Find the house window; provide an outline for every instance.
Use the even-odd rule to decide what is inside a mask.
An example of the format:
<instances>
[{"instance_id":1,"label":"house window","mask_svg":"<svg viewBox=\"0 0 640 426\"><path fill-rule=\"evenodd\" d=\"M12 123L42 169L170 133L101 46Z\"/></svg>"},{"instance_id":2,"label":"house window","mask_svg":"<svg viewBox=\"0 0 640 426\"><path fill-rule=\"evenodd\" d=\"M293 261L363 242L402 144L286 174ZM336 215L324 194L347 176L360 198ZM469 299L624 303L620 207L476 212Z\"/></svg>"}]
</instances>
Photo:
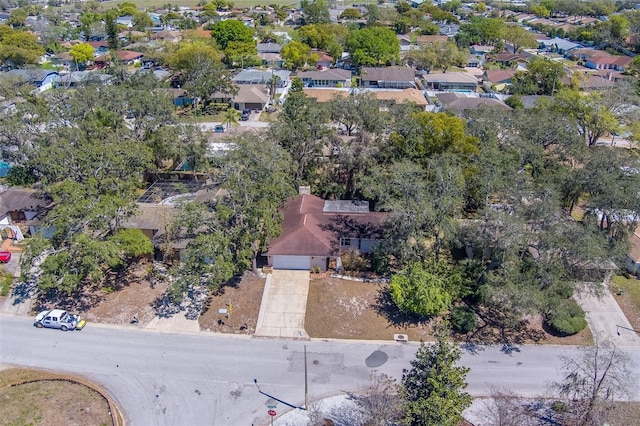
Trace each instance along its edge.
<instances>
[{"instance_id":1,"label":"house window","mask_svg":"<svg viewBox=\"0 0 640 426\"><path fill-rule=\"evenodd\" d=\"M349 238L341 238L341 246L350 246L351 244L351 239Z\"/></svg>"}]
</instances>

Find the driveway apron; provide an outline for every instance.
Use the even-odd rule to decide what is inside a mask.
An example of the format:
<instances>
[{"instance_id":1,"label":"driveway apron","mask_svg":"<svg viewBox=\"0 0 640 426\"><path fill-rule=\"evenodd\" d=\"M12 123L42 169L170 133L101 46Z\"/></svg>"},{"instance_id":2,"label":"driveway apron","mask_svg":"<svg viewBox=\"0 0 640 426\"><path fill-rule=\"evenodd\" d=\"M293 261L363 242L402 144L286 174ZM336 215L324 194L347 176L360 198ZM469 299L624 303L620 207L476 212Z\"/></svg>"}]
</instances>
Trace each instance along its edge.
<instances>
[{"instance_id":1,"label":"driveway apron","mask_svg":"<svg viewBox=\"0 0 640 426\"><path fill-rule=\"evenodd\" d=\"M272 274L268 275L263 296L255 334L257 336L292 338L309 338L304 328L310 274L309 271L287 270L274 270Z\"/></svg>"}]
</instances>

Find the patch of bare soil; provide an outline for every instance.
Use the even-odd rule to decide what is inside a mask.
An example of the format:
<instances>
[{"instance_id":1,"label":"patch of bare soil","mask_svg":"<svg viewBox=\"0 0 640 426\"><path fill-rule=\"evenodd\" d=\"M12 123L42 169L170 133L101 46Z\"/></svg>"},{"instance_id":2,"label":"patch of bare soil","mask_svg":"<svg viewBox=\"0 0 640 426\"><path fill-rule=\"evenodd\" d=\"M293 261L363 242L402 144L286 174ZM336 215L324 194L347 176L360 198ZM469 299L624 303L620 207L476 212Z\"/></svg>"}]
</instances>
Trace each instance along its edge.
<instances>
[{"instance_id":1,"label":"patch of bare soil","mask_svg":"<svg viewBox=\"0 0 640 426\"><path fill-rule=\"evenodd\" d=\"M151 272L155 266L147 261L142 261L130 267L125 275L102 286L95 286L84 290L81 294L65 299L46 300L42 301L38 309L51 308L57 307L67 309L74 313L80 313L83 318L90 322L114 324L128 324L132 322L133 318L137 317L139 325L144 325L150 322L156 315L156 310L153 303L164 294L168 286L166 282L158 281Z\"/></svg>"},{"instance_id":2,"label":"patch of bare soil","mask_svg":"<svg viewBox=\"0 0 640 426\"><path fill-rule=\"evenodd\" d=\"M239 282L235 282L229 285L222 287L218 293L209 297L199 318L199 323L201 330L206 331L237 334L254 334L265 284L265 280L247 271ZM219 309L225 309L229 312L229 316L219 313Z\"/></svg>"},{"instance_id":3,"label":"patch of bare soil","mask_svg":"<svg viewBox=\"0 0 640 426\"><path fill-rule=\"evenodd\" d=\"M640 311L638 311L637 303L634 301L633 296L627 293L617 294L615 292L611 294L613 294L616 301L631 325L632 329L640 330Z\"/></svg>"},{"instance_id":4,"label":"patch of bare soil","mask_svg":"<svg viewBox=\"0 0 640 426\"><path fill-rule=\"evenodd\" d=\"M406 334L411 341L432 340L431 328L433 323L400 312L391 301L386 284L368 283L330 278L311 279L304 327L309 335L316 338L332 338L374 340L391 340L394 334ZM524 319L518 326L511 329L498 329L496 326L479 322L481 328L466 335L455 335L454 338L460 341L476 343L503 344L507 342L516 344L535 343L579 345L592 343L592 337L588 328L575 335L566 337L554 335L545 328L540 316Z\"/></svg>"},{"instance_id":5,"label":"patch of bare soil","mask_svg":"<svg viewBox=\"0 0 640 426\"><path fill-rule=\"evenodd\" d=\"M117 413L115 406L110 407L110 402L108 398L96 389L94 385L86 385L76 378L33 370L19 369L10 369L0 372L0 425L46 425L53 424L76 425L114 425L122 422L119 417L112 417L112 410Z\"/></svg>"},{"instance_id":6,"label":"patch of bare soil","mask_svg":"<svg viewBox=\"0 0 640 426\"><path fill-rule=\"evenodd\" d=\"M431 328L429 323L423 322L415 322L409 317L390 307L385 297L386 284L366 283L331 278L311 280L310 285L305 322L305 328L310 337L373 340L392 340L394 334L406 334L410 340L416 341L423 340L431 340Z\"/></svg>"}]
</instances>

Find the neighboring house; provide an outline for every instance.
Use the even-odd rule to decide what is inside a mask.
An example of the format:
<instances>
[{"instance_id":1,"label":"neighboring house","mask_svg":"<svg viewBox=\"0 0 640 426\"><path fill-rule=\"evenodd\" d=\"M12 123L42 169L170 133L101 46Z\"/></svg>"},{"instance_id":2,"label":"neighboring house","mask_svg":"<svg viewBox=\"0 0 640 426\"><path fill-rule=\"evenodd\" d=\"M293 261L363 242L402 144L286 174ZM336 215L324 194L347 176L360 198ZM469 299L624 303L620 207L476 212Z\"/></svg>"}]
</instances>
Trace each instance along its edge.
<instances>
[{"instance_id":1,"label":"neighboring house","mask_svg":"<svg viewBox=\"0 0 640 426\"><path fill-rule=\"evenodd\" d=\"M167 234L169 227L179 212L179 209L171 205L158 204L138 203L136 214L126 219L121 225L123 229L139 229L154 245L154 259L158 260L183 259L186 246L189 241L170 241ZM175 254L172 256L164 256L169 250Z\"/></svg>"},{"instance_id":2,"label":"neighboring house","mask_svg":"<svg viewBox=\"0 0 640 426\"><path fill-rule=\"evenodd\" d=\"M281 56L280 52L282 48L281 44L273 43L257 43L257 49L258 55L262 61L263 64L269 66L279 68L283 67L284 61Z\"/></svg>"},{"instance_id":3,"label":"neighboring house","mask_svg":"<svg viewBox=\"0 0 640 426\"><path fill-rule=\"evenodd\" d=\"M483 54L480 54L476 55L471 55L468 57L466 67L471 68L481 68L484 64L486 62L485 55Z\"/></svg>"},{"instance_id":4,"label":"neighboring house","mask_svg":"<svg viewBox=\"0 0 640 426\"><path fill-rule=\"evenodd\" d=\"M22 69L14 69L0 74L0 78L12 79L30 84L36 87L36 92L42 92L55 86L59 82L60 78L59 73L55 71L47 70L36 68L26 68Z\"/></svg>"},{"instance_id":5,"label":"neighboring house","mask_svg":"<svg viewBox=\"0 0 640 426\"><path fill-rule=\"evenodd\" d=\"M63 52L61 53L50 56L50 60L51 64L57 66L61 66L67 69L76 69L76 63L72 56L67 52Z\"/></svg>"},{"instance_id":6,"label":"neighboring house","mask_svg":"<svg viewBox=\"0 0 640 426\"><path fill-rule=\"evenodd\" d=\"M575 49L582 48L583 46L577 43L572 42L562 38L556 37L552 39L546 40L539 39L535 40L539 43L539 48L550 52L554 52L562 55L566 55L571 51Z\"/></svg>"},{"instance_id":7,"label":"neighboring house","mask_svg":"<svg viewBox=\"0 0 640 426\"><path fill-rule=\"evenodd\" d=\"M288 202L284 215L281 235L270 242L267 255L269 266L279 269L308 270L312 267L318 267L324 271L329 267L330 261L335 261L337 270L341 267L340 254L353 250L369 253L382 239L382 227L385 214L370 212L368 202L363 202L347 200L327 201L307 193L299 195Z\"/></svg>"},{"instance_id":8,"label":"neighboring house","mask_svg":"<svg viewBox=\"0 0 640 426\"><path fill-rule=\"evenodd\" d=\"M454 37L459 31L460 26L457 24L441 24L439 25L440 31L439 29L440 34L450 38Z\"/></svg>"},{"instance_id":9,"label":"neighboring house","mask_svg":"<svg viewBox=\"0 0 640 426\"><path fill-rule=\"evenodd\" d=\"M60 75L59 85L65 87L76 87L89 84L107 84L112 77L111 75L88 71L74 71L69 73Z\"/></svg>"},{"instance_id":10,"label":"neighboring house","mask_svg":"<svg viewBox=\"0 0 640 426\"><path fill-rule=\"evenodd\" d=\"M351 71L337 68L323 70L301 72L297 75L302 81L305 87L351 87Z\"/></svg>"},{"instance_id":11,"label":"neighboring house","mask_svg":"<svg viewBox=\"0 0 640 426\"><path fill-rule=\"evenodd\" d=\"M248 84L259 84L268 85L274 78L276 81L276 88L281 89L289 84L291 72L286 70L270 70L248 69L244 69L234 76L232 79L234 83L239 85Z\"/></svg>"},{"instance_id":12,"label":"neighboring house","mask_svg":"<svg viewBox=\"0 0 640 426\"><path fill-rule=\"evenodd\" d=\"M496 48L493 46L478 45L474 45L470 47L470 53L473 55L484 55L492 52Z\"/></svg>"},{"instance_id":13,"label":"neighboring house","mask_svg":"<svg viewBox=\"0 0 640 426\"><path fill-rule=\"evenodd\" d=\"M595 55L591 57L585 61L585 67L592 69L603 70L607 70L624 71L627 66L631 63L633 58L626 56L617 56L606 53L608 52L603 52L603 54Z\"/></svg>"},{"instance_id":14,"label":"neighboring house","mask_svg":"<svg viewBox=\"0 0 640 426\"><path fill-rule=\"evenodd\" d=\"M512 69L508 69L504 70L486 70L484 74L485 88L487 88L500 92L505 90L507 86L511 84L511 80L517 71Z\"/></svg>"},{"instance_id":15,"label":"neighboring house","mask_svg":"<svg viewBox=\"0 0 640 426\"><path fill-rule=\"evenodd\" d=\"M473 110L485 107L508 110L512 109L502 101L488 97L477 97L465 96L464 94L452 92L448 92L446 93L437 93L436 96L442 107L442 109L454 112L461 112L467 110Z\"/></svg>"},{"instance_id":16,"label":"neighboring house","mask_svg":"<svg viewBox=\"0 0 640 426\"><path fill-rule=\"evenodd\" d=\"M246 109L257 110L261 110L265 107L269 100L269 88L263 84L250 85L248 84L238 85L238 93L230 99L234 108L241 111Z\"/></svg>"},{"instance_id":17,"label":"neighboring house","mask_svg":"<svg viewBox=\"0 0 640 426\"><path fill-rule=\"evenodd\" d=\"M367 88L389 88L394 89L415 88L415 73L413 68L391 66L393 67L363 67L361 71L361 86Z\"/></svg>"},{"instance_id":18,"label":"neighboring house","mask_svg":"<svg viewBox=\"0 0 640 426\"><path fill-rule=\"evenodd\" d=\"M145 54L139 52L123 50L118 50L114 52L118 58L123 64L128 65L132 65L140 63ZM103 68L107 66L111 60L111 53L107 53L98 57L94 59L94 62L98 68Z\"/></svg>"},{"instance_id":19,"label":"neighboring house","mask_svg":"<svg viewBox=\"0 0 640 426\"><path fill-rule=\"evenodd\" d=\"M305 94L308 98L312 99L319 103L326 103L332 101L336 96L345 97L350 96L350 89L328 88L311 88L305 87L303 90Z\"/></svg>"},{"instance_id":20,"label":"neighboring house","mask_svg":"<svg viewBox=\"0 0 640 426\"><path fill-rule=\"evenodd\" d=\"M393 104L404 104L402 103L412 104L424 110L426 110L429 104L423 93L419 90L415 88L408 88L401 90L385 90L381 89L369 91L374 97L382 102L382 104L388 107Z\"/></svg>"},{"instance_id":21,"label":"neighboring house","mask_svg":"<svg viewBox=\"0 0 640 426\"><path fill-rule=\"evenodd\" d=\"M109 48L108 43L107 41L89 41L88 44L91 45L94 49L94 58L95 56L99 56L101 55L109 52Z\"/></svg>"},{"instance_id":22,"label":"neighboring house","mask_svg":"<svg viewBox=\"0 0 640 426\"><path fill-rule=\"evenodd\" d=\"M36 191L18 188L10 188L0 194L0 232L3 238L11 238L15 240L21 240L25 238L19 226L28 226L29 232L33 235L37 234L38 229L35 224L29 227L29 222L41 215L46 213L49 202L43 199L35 197Z\"/></svg>"},{"instance_id":23,"label":"neighboring house","mask_svg":"<svg viewBox=\"0 0 640 426\"><path fill-rule=\"evenodd\" d=\"M502 53L492 54L487 56L487 61L495 63L500 65L512 68L520 64L524 64L526 61L526 57L524 54Z\"/></svg>"},{"instance_id":24,"label":"neighboring house","mask_svg":"<svg viewBox=\"0 0 640 426\"><path fill-rule=\"evenodd\" d=\"M423 36L418 36L416 39L416 44L419 46L423 46L432 44L437 43L446 43L449 39L450 38L445 35L421 35Z\"/></svg>"},{"instance_id":25,"label":"neighboring house","mask_svg":"<svg viewBox=\"0 0 640 426\"><path fill-rule=\"evenodd\" d=\"M182 35L180 31L170 30L166 29L166 30L159 31L153 34L151 38L155 40L159 40L172 43L179 43L182 39Z\"/></svg>"},{"instance_id":26,"label":"neighboring house","mask_svg":"<svg viewBox=\"0 0 640 426\"><path fill-rule=\"evenodd\" d=\"M325 52L324 51L316 50L317 51L312 51L312 54L316 54L318 56L318 60L316 62L316 66L320 69L325 69L331 67L334 61L334 59Z\"/></svg>"},{"instance_id":27,"label":"neighboring house","mask_svg":"<svg viewBox=\"0 0 640 426\"><path fill-rule=\"evenodd\" d=\"M128 15L124 16L121 16L116 19L116 24L124 26L128 28L132 28L133 26L133 17Z\"/></svg>"},{"instance_id":28,"label":"neighboring house","mask_svg":"<svg viewBox=\"0 0 640 426\"><path fill-rule=\"evenodd\" d=\"M454 91L477 92L479 83L477 77L469 73L463 72L452 72L448 73L440 73L424 74L422 77L426 90L445 91Z\"/></svg>"}]
</instances>

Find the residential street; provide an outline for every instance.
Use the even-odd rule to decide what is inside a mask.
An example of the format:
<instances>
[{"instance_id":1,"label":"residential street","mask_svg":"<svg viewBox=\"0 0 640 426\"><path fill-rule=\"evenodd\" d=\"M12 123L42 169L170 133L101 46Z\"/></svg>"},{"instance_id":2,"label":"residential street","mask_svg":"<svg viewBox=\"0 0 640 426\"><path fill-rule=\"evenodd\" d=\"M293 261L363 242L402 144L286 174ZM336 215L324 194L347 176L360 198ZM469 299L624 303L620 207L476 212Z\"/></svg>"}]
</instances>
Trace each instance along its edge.
<instances>
[{"instance_id":1,"label":"residential street","mask_svg":"<svg viewBox=\"0 0 640 426\"><path fill-rule=\"evenodd\" d=\"M403 368L407 368L417 349L417 343L333 341L316 340L306 341L260 339L203 333L174 334L92 324L77 333L33 328L31 318L3 315L0 319L0 362L49 369L83 375L104 386L119 404L131 425L155 424L160 425L233 425L266 424L268 420L264 403L267 398L259 393L252 379L257 379L262 391L296 405L304 403L304 344L308 355L309 398L313 399L365 388L372 368L399 378ZM558 378L560 364L559 355L573 353L575 347L541 346L523 346L507 355L500 347L479 347L474 353L466 352L462 362L472 369L468 377L470 391L476 395L486 394L494 387L509 388L525 395L536 395L544 392L547 383ZM640 363L640 348L628 348L638 370ZM386 356L371 356L374 351L382 351Z\"/></svg>"}]
</instances>

